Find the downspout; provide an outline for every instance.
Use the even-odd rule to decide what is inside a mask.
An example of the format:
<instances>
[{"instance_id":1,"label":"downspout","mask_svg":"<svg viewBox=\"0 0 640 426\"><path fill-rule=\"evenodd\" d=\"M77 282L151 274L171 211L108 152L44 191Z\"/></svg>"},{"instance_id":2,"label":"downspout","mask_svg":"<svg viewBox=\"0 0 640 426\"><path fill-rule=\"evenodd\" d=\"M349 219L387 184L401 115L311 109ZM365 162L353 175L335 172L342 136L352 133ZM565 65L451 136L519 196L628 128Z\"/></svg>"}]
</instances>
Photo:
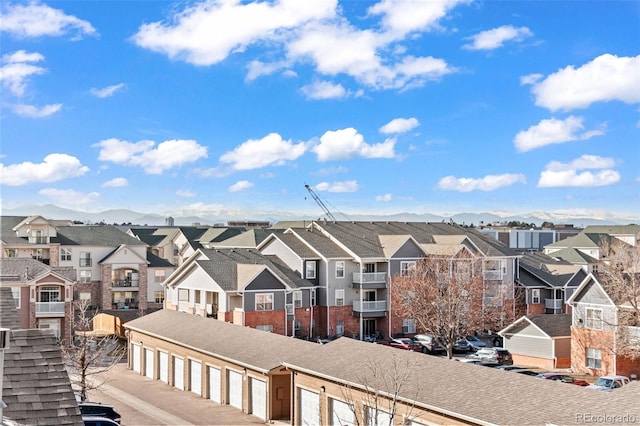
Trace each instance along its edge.
<instances>
[{"instance_id":1,"label":"downspout","mask_svg":"<svg viewBox=\"0 0 640 426\"><path fill-rule=\"evenodd\" d=\"M388 331L387 335L391 338L391 333L392 327L391 323L392 319L391 316L392 308L391 285L390 266L390 262L387 262L387 266L388 270L386 276L387 274L387 292L388 306L387 310L388 322Z\"/></svg>"},{"instance_id":2,"label":"downspout","mask_svg":"<svg viewBox=\"0 0 640 426\"><path fill-rule=\"evenodd\" d=\"M360 272L360 280L361 282L359 288L360 307L359 320L359 340L363 340L364 336L363 335L363 311L362 313L363 307L363 285L362 281L364 281L362 260L361 259L359 268Z\"/></svg>"},{"instance_id":3,"label":"downspout","mask_svg":"<svg viewBox=\"0 0 640 426\"><path fill-rule=\"evenodd\" d=\"M329 263L327 260L325 267L326 272L325 275L325 288L326 298L325 302L326 306L326 314L327 322L326 326L327 338L330 334L331 327L330 324L330 308L331 306L329 296Z\"/></svg>"},{"instance_id":4,"label":"downspout","mask_svg":"<svg viewBox=\"0 0 640 426\"><path fill-rule=\"evenodd\" d=\"M614 330L613 337L613 374L617 374L617 338L619 325L618 318L618 309L616 306L616 317L615 322L616 326Z\"/></svg>"}]
</instances>

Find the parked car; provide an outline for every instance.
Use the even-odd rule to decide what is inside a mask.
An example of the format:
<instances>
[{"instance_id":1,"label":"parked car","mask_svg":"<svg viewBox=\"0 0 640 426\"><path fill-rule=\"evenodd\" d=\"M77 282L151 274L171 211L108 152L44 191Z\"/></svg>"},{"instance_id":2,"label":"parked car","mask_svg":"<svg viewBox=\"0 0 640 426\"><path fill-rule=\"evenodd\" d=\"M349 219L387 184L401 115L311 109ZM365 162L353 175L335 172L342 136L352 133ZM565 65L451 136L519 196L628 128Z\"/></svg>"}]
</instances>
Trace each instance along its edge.
<instances>
[{"instance_id":1,"label":"parked car","mask_svg":"<svg viewBox=\"0 0 640 426\"><path fill-rule=\"evenodd\" d=\"M484 366L489 367L498 367L499 365L498 363L491 361L483 361L479 359L465 358L467 359L457 359L457 361L468 364Z\"/></svg>"},{"instance_id":2,"label":"parked car","mask_svg":"<svg viewBox=\"0 0 640 426\"><path fill-rule=\"evenodd\" d=\"M629 383L631 381L627 376L613 375L611 376L603 376L597 379L595 383L589 385L589 389L590 388L603 391L611 391L615 389L619 388Z\"/></svg>"},{"instance_id":3,"label":"parked car","mask_svg":"<svg viewBox=\"0 0 640 426\"><path fill-rule=\"evenodd\" d=\"M81 413L83 417L90 417L107 418L114 421L118 424L121 422L121 415L115 411L114 407L110 405L94 402L88 402L87 401L78 403Z\"/></svg>"},{"instance_id":4,"label":"parked car","mask_svg":"<svg viewBox=\"0 0 640 426\"><path fill-rule=\"evenodd\" d=\"M464 339L460 339L455 342L453 346L453 352L460 353L467 353L471 351L471 347L468 342Z\"/></svg>"},{"instance_id":5,"label":"parked car","mask_svg":"<svg viewBox=\"0 0 640 426\"><path fill-rule=\"evenodd\" d=\"M442 347L434 336L423 334L418 334L413 337L414 342L421 346L419 350L425 353L433 354L439 352L443 352L446 350Z\"/></svg>"},{"instance_id":6,"label":"parked car","mask_svg":"<svg viewBox=\"0 0 640 426\"><path fill-rule=\"evenodd\" d=\"M486 361L495 363L499 365L513 365L513 360L511 354L508 350L500 348L483 348L470 355L467 355L468 358L474 359L478 359L482 361Z\"/></svg>"},{"instance_id":7,"label":"parked car","mask_svg":"<svg viewBox=\"0 0 640 426\"><path fill-rule=\"evenodd\" d=\"M523 368L513 365L500 365L496 368L498 369L506 371L508 371L519 370Z\"/></svg>"},{"instance_id":8,"label":"parked car","mask_svg":"<svg viewBox=\"0 0 640 426\"><path fill-rule=\"evenodd\" d=\"M106 417L92 416L83 416L84 426L118 426L119 423Z\"/></svg>"},{"instance_id":9,"label":"parked car","mask_svg":"<svg viewBox=\"0 0 640 426\"><path fill-rule=\"evenodd\" d=\"M423 347L409 338L395 338L384 341L383 340L383 345L394 347L401 349L415 351L420 351Z\"/></svg>"},{"instance_id":10,"label":"parked car","mask_svg":"<svg viewBox=\"0 0 640 426\"><path fill-rule=\"evenodd\" d=\"M485 342L474 336L467 336L465 339L469 345L471 349L472 350L476 351L480 349L484 348L487 346Z\"/></svg>"},{"instance_id":11,"label":"parked car","mask_svg":"<svg viewBox=\"0 0 640 426\"><path fill-rule=\"evenodd\" d=\"M537 376L539 373L536 372L531 370L525 369L516 369L512 370L508 370L512 372L513 372L530 376Z\"/></svg>"},{"instance_id":12,"label":"parked car","mask_svg":"<svg viewBox=\"0 0 640 426\"><path fill-rule=\"evenodd\" d=\"M571 376L565 374L559 373L555 373L551 372L549 373L539 373L536 377L544 379L553 380L571 384L579 386L589 386L589 383L583 380L577 379Z\"/></svg>"}]
</instances>

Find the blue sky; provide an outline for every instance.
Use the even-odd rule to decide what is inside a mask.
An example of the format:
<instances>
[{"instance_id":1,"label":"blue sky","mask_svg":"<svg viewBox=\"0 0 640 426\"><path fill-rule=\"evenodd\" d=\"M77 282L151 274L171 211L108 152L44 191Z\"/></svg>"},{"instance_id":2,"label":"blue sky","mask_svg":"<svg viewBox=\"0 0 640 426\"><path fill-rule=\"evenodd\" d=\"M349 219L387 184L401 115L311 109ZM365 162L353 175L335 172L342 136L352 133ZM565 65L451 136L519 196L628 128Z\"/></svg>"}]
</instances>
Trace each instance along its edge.
<instances>
[{"instance_id":1,"label":"blue sky","mask_svg":"<svg viewBox=\"0 0 640 426\"><path fill-rule=\"evenodd\" d=\"M1 144L1 207L48 203L91 212L114 208L179 215L227 211L321 213L303 186L308 183L332 210L353 214L500 212L519 214L537 211L594 217L640 217L640 3L635 1L512 1L406 0L356 1L317 0L241 1L102 1L2 2L0 22Z\"/></svg>"}]
</instances>

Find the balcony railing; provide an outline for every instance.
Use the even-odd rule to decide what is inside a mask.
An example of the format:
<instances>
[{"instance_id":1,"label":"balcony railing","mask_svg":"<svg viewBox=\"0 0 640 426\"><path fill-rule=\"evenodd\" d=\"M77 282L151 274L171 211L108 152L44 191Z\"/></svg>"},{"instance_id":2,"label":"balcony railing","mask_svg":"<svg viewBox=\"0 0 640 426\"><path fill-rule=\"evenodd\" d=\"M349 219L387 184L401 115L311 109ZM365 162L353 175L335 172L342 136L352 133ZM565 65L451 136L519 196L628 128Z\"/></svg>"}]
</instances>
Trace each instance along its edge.
<instances>
[{"instance_id":1,"label":"balcony railing","mask_svg":"<svg viewBox=\"0 0 640 426\"><path fill-rule=\"evenodd\" d=\"M112 283L112 287L138 287L139 285L139 280L135 280L131 279L133 280L113 280Z\"/></svg>"},{"instance_id":2,"label":"balcony railing","mask_svg":"<svg viewBox=\"0 0 640 426\"><path fill-rule=\"evenodd\" d=\"M386 272L378 272L376 273L353 273L353 282L356 283L386 283Z\"/></svg>"},{"instance_id":3,"label":"balcony railing","mask_svg":"<svg viewBox=\"0 0 640 426\"><path fill-rule=\"evenodd\" d=\"M563 301L563 299L545 299L545 308L548 309L553 309L555 310L562 309Z\"/></svg>"},{"instance_id":4,"label":"balcony railing","mask_svg":"<svg viewBox=\"0 0 640 426\"><path fill-rule=\"evenodd\" d=\"M378 312L387 310L387 300L379 300L377 301L353 301L353 310L359 312Z\"/></svg>"},{"instance_id":5,"label":"balcony railing","mask_svg":"<svg viewBox=\"0 0 640 426\"><path fill-rule=\"evenodd\" d=\"M60 316L64 316L65 312L65 302L36 302L36 316L39 317Z\"/></svg>"},{"instance_id":6,"label":"balcony railing","mask_svg":"<svg viewBox=\"0 0 640 426\"><path fill-rule=\"evenodd\" d=\"M41 236L37 236L33 237L29 237L29 243L34 244L48 244L49 242L49 237Z\"/></svg>"}]
</instances>

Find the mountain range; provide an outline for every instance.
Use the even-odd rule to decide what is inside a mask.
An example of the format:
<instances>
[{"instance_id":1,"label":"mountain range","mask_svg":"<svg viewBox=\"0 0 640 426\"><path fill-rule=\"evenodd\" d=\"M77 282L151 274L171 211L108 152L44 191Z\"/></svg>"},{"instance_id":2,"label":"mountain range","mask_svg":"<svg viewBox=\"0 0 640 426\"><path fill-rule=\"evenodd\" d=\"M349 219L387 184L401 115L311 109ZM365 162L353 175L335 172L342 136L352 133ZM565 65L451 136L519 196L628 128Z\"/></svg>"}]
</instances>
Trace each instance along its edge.
<instances>
[{"instance_id":1,"label":"mountain range","mask_svg":"<svg viewBox=\"0 0 640 426\"><path fill-rule=\"evenodd\" d=\"M279 221L297 221L323 219L325 215L302 214L280 211L219 211L194 215L182 215L177 212L160 214L146 213L125 209L114 209L97 212L90 212L68 209L51 204L44 205L25 205L14 208L1 208L1 215L6 216L22 216L39 215L52 220L69 220L82 222L88 224L94 223L142 225L157 226L165 225L168 217L172 217L175 226L186 226L196 224L214 226L224 225L231 221L267 221L273 224ZM335 212L334 216L337 220L360 221L445 222L452 221L461 225L500 224L514 221L538 225L544 222L551 222L555 224L571 224L580 228L591 225L622 225L640 223L640 218L592 218L541 212L513 215L502 213L458 213L447 217L433 214L400 213L389 215L369 215L347 214Z\"/></svg>"}]
</instances>

